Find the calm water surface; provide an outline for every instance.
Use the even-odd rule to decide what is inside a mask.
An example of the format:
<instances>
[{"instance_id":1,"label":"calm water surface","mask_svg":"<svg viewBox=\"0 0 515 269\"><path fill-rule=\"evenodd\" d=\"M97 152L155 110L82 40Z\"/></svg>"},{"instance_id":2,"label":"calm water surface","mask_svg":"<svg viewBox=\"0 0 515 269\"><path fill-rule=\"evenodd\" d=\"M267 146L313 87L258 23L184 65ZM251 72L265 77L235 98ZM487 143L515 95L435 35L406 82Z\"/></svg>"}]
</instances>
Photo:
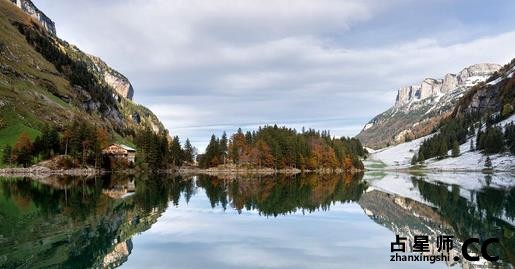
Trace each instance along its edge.
<instances>
[{"instance_id":1,"label":"calm water surface","mask_svg":"<svg viewBox=\"0 0 515 269\"><path fill-rule=\"evenodd\" d=\"M184 177L150 176L132 177L112 175L101 178L51 178L43 180L0 178L0 268L289 268L437 268L511 268L515 261L515 194L513 175L453 174L418 175L377 173L356 176L333 175L311 175L291 177L264 177L229 179L201 176ZM494 237L502 240L490 250L502 258L502 263L492 264L482 261L474 263L461 262L389 262L390 246L396 234L406 237L411 245L414 235L426 235L436 239L436 235L452 235L456 237L455 250L451 250L451 257L460 256L461 242L471 237L487 238ZM443 177L449 182L456 181L454 185L439 184ZM437 245L431 241L431 250Z\"/></svg>"}]
</instances>

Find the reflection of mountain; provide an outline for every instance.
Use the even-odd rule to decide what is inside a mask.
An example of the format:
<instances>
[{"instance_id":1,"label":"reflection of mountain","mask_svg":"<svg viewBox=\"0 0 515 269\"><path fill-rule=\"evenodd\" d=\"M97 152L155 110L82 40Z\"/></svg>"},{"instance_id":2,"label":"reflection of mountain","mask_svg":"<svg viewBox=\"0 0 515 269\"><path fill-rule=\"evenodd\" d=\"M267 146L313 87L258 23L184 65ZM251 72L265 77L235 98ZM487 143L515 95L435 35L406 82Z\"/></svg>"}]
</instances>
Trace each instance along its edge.
<instances>
[{"instance_id":1,"label":"reflection of mountain","mask_svg":"<svg viewBox=\"0 0 515 269\"><path fill-rule=\"evenodd\" d=\"M508 191L488 188L472 193L470 201L460 195L460 190L457 186L451 187L441 184L434 184L413 178L413 184L417 187L422 197L429 203L437 207L432 207L425 203L372 189L363 194L359 202L367 215L376 222L386 227L396 234L408 238L408 246L412 246L415 235L426 235L435 240L438 235L455 235L455 250L451 252L451 257L460 256L462 268L497 268L498 265L489 264L484 260L477 262L464 261L460 253L463 240L473 237L478 237L483 240L494 237L500 239L499 247L492 248L491 253L500 256L503 260L513 264L515 251L515 228L507 221L515 219L513 208L515 195L515 187ZM431 251L436 254L436 243L432 242ZM449 264L453 263L452 259Z\"/></svg>"},{"instance_id":2,"label":"reflection of mountain","mask_svg":"<svg viewBox=\"0 0 515 269\"><path fill-rule=\"evenodd\" d=\"M182 197L187 203L196 192L205 191L212 207L231 207L239 211L254 210L265 216L276 216L298 212L307 213L319 210L328 210L333 203L358 202L371 219L392 231L392 242L396 233L413 241L414 235L429 235L434 239L438 235L453 235L457 237L456 251L461 249L461 242L471 237L487 238L496 237L500 239L500 244L490 251L513 265L515 261L515 187L509 190L485 188L479 191L464 191L456 186L431 183L415 178L405 177L401 180L414 194L411 199L379 190L379 180L371 180L367 183L361 179L362 175L351 176L347 175L301 175L292 177L262 177L231 180L205 176L184 179L180 177L140 177L136 179L114 177L84 180L75 178L59 178L41 183L28 180L0 179L0 268L115 268L126 262L133 249L132 237L150 228L167 208L169 204L178 205ZM478 264L466 262L460 265L466 268L478 268ZM460 256L458 252L452 252L451 257ZM397 183L391 180L390 185Z\"/></svg>"},{"instance_id":3,"label":"reflection of mountain","mask_svg":"<svg viewBox=\"0 0 515 269\"><path fill-rule=\"evenodd\" d=\"M7 268L114 268L125 262L132 249L131 237L135 234L149 229L163 211L164 207L156 207L152 209L142 208L135 200L144 198L136 196L121 200L114 200L102 193L102 183L108 182L103 180L83 182L75 180L75 187L58 189L42 184L27 180L10 180L0 182L0 268Z\"/></svg>"}]
</instances>

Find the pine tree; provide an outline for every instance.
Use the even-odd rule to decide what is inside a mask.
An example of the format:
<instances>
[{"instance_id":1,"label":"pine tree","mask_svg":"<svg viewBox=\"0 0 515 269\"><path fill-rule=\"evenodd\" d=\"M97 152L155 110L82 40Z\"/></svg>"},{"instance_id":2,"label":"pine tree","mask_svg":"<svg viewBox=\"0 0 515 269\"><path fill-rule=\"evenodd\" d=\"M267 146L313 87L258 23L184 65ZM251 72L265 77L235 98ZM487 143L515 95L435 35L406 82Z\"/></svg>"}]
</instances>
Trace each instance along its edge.
<instances>
[{"instance_id":1,"label":"pine tree","mask_svg":"<svg viewBox=\"0 0 515 269\"><path fill-rule=\"evenodd\" d=\"M425 161L425 157L423 153L424 152L419 152L418 159L419 162L422 163Z\"/></svg>"},{"instance_id":2,"label":"pine tree","mask_svg":"<svg viewBox=\"0 0 515 269\"><path fill-rule=\"evenodd\" d=\"M175 136L172 141L170 148L170 155L172 163L174 166L178 166L182 165L184 154L181 147L180 141L178 136Z\"/></svg>"},{"instance_id":3,"label":"pine tree","mask_svg":"<svg viewBox=\"0 0 515 269\"><path fill-rule=\"evenodd\" d=\"M454 140L453 142L452 149L452 157L458 157L460 154L460 146L458 142L459 141Z\"/></svg>"},{"instance_id":4,"label":"pine tree","mask_svg":"<svg viewBox=\"0 0 515 269\"><path fill-rule=\"evenodd\" d=\"M221 155L222 160L225 165L226 161L226 160L228 152L228 140L226 132L224 131L222 136L220 140L219 147L219 148Z\"/></svg>"},{"instance_id":5,"label":"pine tree","mask_svg":"<svg viewBox=\"0 0 515 269\"><path fill-rule=\"evenodd\" d=\"M418 160L418 155L415 153L412 158L411 161L411 165L416 165Z\"/></svg>"},{"instance_id":6,"label":"pine tree","mask_svg":"<svg viewBox=\"0 0 515 269\"><path fill-rule=\"evenodd\" d=\"M492 168L492 164L491 160L489 156L488 155L485 161L485 166L487 169L491 169Z\"/></svg>"},{"instance_id":7,"label":"pine tree","mask_svg":"<svg viewBox=\"0 0 515 269\"><path fill-rule=\"evenodd\" d=\"M191 143L189 139L186 139L186 141L184 147L184 161L189 163L192 164L195 158L195 150Z\"/></svg>"},{"instance_id":8,"label":"pine tree","mask_svg":"<svg viewBox=\"0 0 515 269\"><path fill-rule=\"evenodd\" d=\"M439 147L439 154L438 154L440 158L444 158L448 156L448 148L447 141L445 139L441 139Z\"/></svg>"},{"instance_id":9,"label":"pine tree","mask_svg":"<svg viewBox=\"0 0 515 269\"><path fill-rule=\"evenodd\" d=\"M12 156L12 147L10 145L6 145L3 150L3 158L2 162L6 165L7 165L11 166L13 161Z\"/></svg>"}]
</instances>

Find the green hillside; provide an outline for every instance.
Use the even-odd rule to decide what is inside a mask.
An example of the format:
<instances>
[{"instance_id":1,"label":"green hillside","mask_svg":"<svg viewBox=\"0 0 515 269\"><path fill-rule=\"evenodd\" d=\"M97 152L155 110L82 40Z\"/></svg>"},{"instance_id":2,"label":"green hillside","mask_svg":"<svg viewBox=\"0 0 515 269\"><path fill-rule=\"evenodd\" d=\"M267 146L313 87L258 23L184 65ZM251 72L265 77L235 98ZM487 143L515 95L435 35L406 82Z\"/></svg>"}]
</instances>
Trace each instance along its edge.
<instances>
[{"instance_id":1,"label":"green hillside","mask_svg":"<svg viewBox=\"0 0 515 269\"><path fill-rule=\"evenodd\" d=\"M38 135L45 125L55 126L61 130L73 120L85 121L108 130L113 140L123 141L131 144L135 133L140 129L149 128L157 132L165 131L164 126L151 111L118 94L104 80L102 74L94 68L99 59L91 57L74 46L49 34L34 20L8 1L0 0L0 150L8 144L13 145L18 137L24 132L33 138ZM115 70L109 68L110 72L118 74Z\"/></svg>"}]
</instances>

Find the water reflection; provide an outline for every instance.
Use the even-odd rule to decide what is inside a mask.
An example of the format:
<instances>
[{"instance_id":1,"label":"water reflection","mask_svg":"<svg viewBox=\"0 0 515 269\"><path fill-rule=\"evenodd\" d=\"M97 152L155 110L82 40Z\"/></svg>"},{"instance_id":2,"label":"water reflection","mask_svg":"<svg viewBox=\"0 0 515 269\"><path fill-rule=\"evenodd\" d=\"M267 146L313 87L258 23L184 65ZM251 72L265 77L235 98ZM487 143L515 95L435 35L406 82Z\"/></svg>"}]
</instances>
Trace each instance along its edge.
<instances>
[{"instance_id":1,"label":"water reflection","mask_svg":"<svg viewBox=\"0 0 515 269\"><path fill-rule=\"evenodd\" d=\"M152 228L158 229L174 229L187 235L186 228L177 222L169 224L163 214L180 210L201 210L196 214L209 214L207 208L241 214L238 218L261 227L272 223L259 223L245 214L250 212L279 221L286 220L288 215L312 215L314 218L296 220L300 236L322 240L319 244L339 242L333 246L366 257L368 251L384 252L385 259L377 262L388 265L389 244L397 233L411 238L416 234L432 235L437 233L455 235L459 244L465 239L472 237L487 238L496 237L502 240L491 252L500 256L505 263L495 264L459 263L464 268L507 266L515 263L515 188L500 188L488 187L471 191L459 187L430 182L422 177L403 176L401 183L410 182L410 198L380 189L362 179L363 175L309 175L290 177L281 176L234 179L203 176L193 177L109 175L97 178L52 178L41 180L0 178L0 268L112 268L124 265L130 268L129 257L134 257L134 264L141 259L142 251L133 237ZM366 219L347 214L344 210L354 210L358 204L371 220L392 231L388 237L369 227L370 234L354 234L354 241L376 236L375 242L382 248L360 243L357 250L348 247L351 242L332 233L341 228L343 234L361 230L351 225L362 226ZM329 263L326 252L322 263L316 264L325 266L349 264L349 260L340 259L347 254L336 251ZM348 219L339 226L327 223L328 216ZM159 246L159 239L142 240L141 244ZM192 256L185 268L195 268L196 261ZM193 199L205 195L207 204L198 205L199 201ZM253 236L262 239L277 235L257 233ZM166 265L165 257L147 257ZM216 245L218 249L224 249L224 244L231 238L226 238ZM302 238L289 238L293 244L302 244ZM220 219L218 224L230 226L226 219ZM275 262L278 268L286 268L288 264ZM220 230L223 228L209 225L208 229ZM409 269L414 264L398 264ZM227 237L238 234L234 231L226 233ZM185 248L171 248L178 253ZM308 255L297 259L314 259ZM347 203L351 207L341 207ZM294 255L307 255L300 252ZM245 267L238 261L240 268Z\"/></svg>"}]
</instances>

